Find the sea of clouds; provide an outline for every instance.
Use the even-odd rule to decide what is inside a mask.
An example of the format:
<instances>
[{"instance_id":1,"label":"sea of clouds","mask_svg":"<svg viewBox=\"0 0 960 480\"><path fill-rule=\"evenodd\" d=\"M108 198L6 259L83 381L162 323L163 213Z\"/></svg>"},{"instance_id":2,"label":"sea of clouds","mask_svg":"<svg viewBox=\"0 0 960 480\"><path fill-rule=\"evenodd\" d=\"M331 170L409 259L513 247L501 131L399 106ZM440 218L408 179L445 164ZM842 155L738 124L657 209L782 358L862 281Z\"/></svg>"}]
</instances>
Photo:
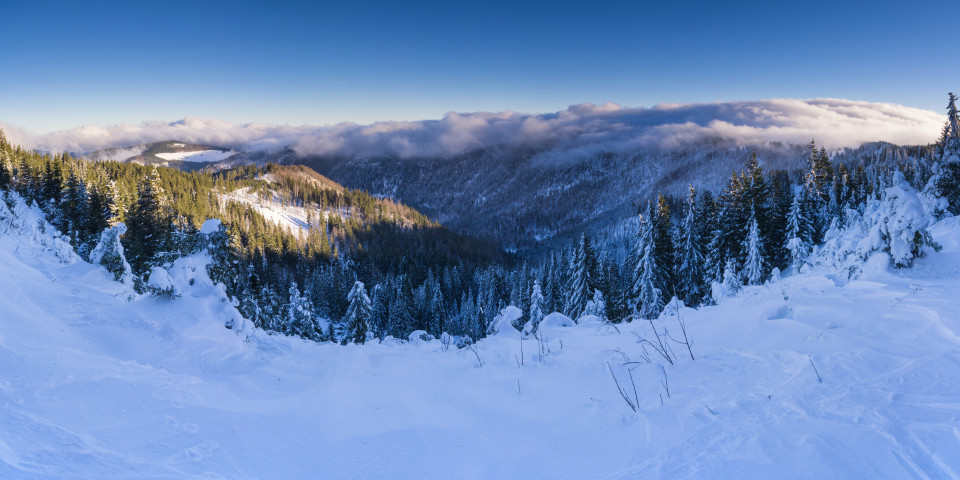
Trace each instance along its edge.
<instances>
[{"instance_id":1,"label":"sea of clouds","mask_svg":"<svg viewBox=\"0 0 960 480\"><path fill-rule=\"evenodd\" d=\"M189 117L173 122L149 121L138 124L125 123L109 126L88 126L36 135L0 121L10 141L36 150L87 153L110 147L125 147L158 141L172 140L250 150L273 150L289 147L300 155L386 156L404 158L452 156L487 147L531 147L556 156L577 157L601 151L624 152L643 147L676 148L712 137L745 144L770 141L806 144L812 139L831 148L854 146L873 141L886 141L898 144L925 144L935 141L946 117L935 112L893 104L831 99L774 99L769 100L690 104L660 104L650 108L625 108L613 103L574 105L556 113L530 114L511 112L448 113L440 120L378 122L367 125L348 123L323 126L296 126L255 123L242 124L206 118Z\"/></svg>"}]
</instances>

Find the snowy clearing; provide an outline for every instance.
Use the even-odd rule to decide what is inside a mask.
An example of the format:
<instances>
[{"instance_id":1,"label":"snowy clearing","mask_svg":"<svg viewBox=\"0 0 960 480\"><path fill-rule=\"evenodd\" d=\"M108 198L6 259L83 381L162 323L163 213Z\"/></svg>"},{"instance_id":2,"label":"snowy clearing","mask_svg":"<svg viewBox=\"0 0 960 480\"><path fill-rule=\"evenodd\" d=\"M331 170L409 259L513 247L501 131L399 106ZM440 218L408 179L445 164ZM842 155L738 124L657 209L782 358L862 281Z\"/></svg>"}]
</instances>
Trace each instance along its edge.
<instances>
[{"instance_id":1,"label":"snowy clearing","mask_svg":"<svg viewBox=\"0 0 960 480\"><path fill-rule=\"evenodd\" d=\"M170 161L199 162L216 162L224 160L237 153L233 151L207 150L201 151L186 151L161 153L154 154L159 158Z\"/></svg>"},{"instance_id":2,"label":"snowy clearing","mask_svg":"<svg viewBox=\"0 0 960 480\"><path fill-rule=\"evenodd\" d=\"M38 211L21 208L14 214L0 209L0 361L0 478L728 478L957 478L960 473L960 242L960 220L948 218L931 229L945 250L920 261L913 270L891 271L875 256L860 279L850 281L822 271L789 277L778 283L748 288L716 307L680 310L692 339L693 361L681 345L674 343L675 365L638 343L638 336L651 338L649 323L563 327L566 322L544 323L544 345L503 332L471 349L444 348L440 341L334 346L250 330L205 274L203 254L180 259L168 272L183 296L171 302L145 296L128 303L104 269L77 260L41 224ZM678 336L678 318L666 315L653 324ZM630 409L613 380L638 407Z\"/></svg>"}]
</instances>

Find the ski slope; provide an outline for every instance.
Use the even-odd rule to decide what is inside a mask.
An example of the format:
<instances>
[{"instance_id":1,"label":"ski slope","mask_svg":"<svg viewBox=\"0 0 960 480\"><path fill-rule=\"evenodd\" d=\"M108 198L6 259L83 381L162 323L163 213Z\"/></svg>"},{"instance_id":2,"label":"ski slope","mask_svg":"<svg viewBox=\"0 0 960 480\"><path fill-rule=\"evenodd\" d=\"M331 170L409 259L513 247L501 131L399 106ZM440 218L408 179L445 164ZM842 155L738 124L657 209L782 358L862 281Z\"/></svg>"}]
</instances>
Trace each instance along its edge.
<instances>
[{"instance_id":1,"label":"ski slope","mask_svg":"<svg viewBox=\"0 0 960 480\"><path fill-rule=\"evenodd\" d=\"M544 327L544 346L508 331L479 342L476 350L445 348L438 340L339 346L265 334L236 319L236 311L204 273L204 254L179 260L169 271L183 295L172 302L144 296L129 302L104 270L79 261L22 202L11 211L0 204L0 459L0 478L546 478L959 478L960 467L960 221L942 220L932 231L945 250L919 261L912 271L891 271L875 256L856 280L819 271L748 289L714 307L681 310L696 360L678 343L672 343L674 365L637 340L652 337L649 323ZM680 339L679 320L668 312L654 325ZM635 413L620 395L611 372L638 407Z\"/></svg>"}]
</instances>

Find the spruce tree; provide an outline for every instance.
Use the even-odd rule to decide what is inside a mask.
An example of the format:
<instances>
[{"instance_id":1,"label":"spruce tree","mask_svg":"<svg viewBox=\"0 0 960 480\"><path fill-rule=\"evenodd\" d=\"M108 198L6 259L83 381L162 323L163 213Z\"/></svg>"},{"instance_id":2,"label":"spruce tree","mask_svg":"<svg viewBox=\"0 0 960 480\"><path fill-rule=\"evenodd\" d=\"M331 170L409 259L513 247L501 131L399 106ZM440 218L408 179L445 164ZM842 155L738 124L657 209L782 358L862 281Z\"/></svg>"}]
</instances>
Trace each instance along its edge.
<instances>
[{"instance_id":1,"label":"spruce tree","mask_svg":"<svg viewBox=\"0 0 960 480\"><path fill-rule=\"evenodd\" d=\"M347 297L349 304L344 321L347 326L349 338L355 343L361 344L365 343L370 321L372 317L372 306L363 283L357 280L354 284Z\"/></svg>"},{"instance_id":2,"label":"spruce tree","mask_svg":"<svg viewBox=\"0 0 960 480\"><path fill-rule=\"evenodd\" d=\"M146 176L138 182L138 199L127 219L127 232L124 238L124 243L129 253L129 260L135 274L139 276L161 262L158 258L167 242L172 229L165 196L156 167L151 168Z\"/></svg>"},{"instance_id":3,"label":"spruce tree","mask_svg":"<svg viewBox=\"0 0 960 480\"><path fill-rule=\"evenodd\" d=\"M583 313L588 299L589 286L591 282L587 262L587 243L586 236L582 234L581 239L571 257L569 268L569 275L566 293L566 302L565 311L566 315L575 320L579 318Z\"/></svg>"},{"instance_id":4,"label":"spruce tree","mask_svg":"<svg viewBox=\"0 0 960 480\"><path fill-rule=\"evenodd\" d=\"M642 216L640 224L640 236L637 249L639 253L638 263L635 269L633 290L635 295L635 308L641 318L657 318L664 305L664 291L662 287L665 283L665 276L656 258L655 230L652 207L648 204L647 215Z\"/></svg>"},{"instance_id":5,"label":"spruce tree","mask_svg":"<svg viewBox=\"0 0 960 480\"><path fill-rule=\"evenodd\" d=\"M704 260L703 243L700 237L701 229L700 224L702 220L696 201L696 193L691 184L686 206L686 214L679 227L677 275L677 282L676 293L686 305L694 306L700 304L706 292L704 281L704 271L703 264Z\"/></svg>"},{"instance_id":6,"label":"spruce tree","mask_svg":"<svg viewBox=\"0 0 960 480\"><path fill-rule=\"evenodd\" d=\"M757 285L761 283L766 275L766 271L764 256L764 246L760 235L758 223L752 211L749 220L749 230L743 244L743 255L745 259L742 272L745 282L750 285Z\"/></svg>"},{"instance_id":7,"label":"spruce tree","mask_svg":"<svg viewBox=\"0 0 960 480\"><path fill-rule=\"evenodd\" d=\"M805 216L802 207L802 193L798 191L794 196L787 215L786 236L786 241L785 248L789 253L789 265L795 272L799 272L800 268L805 262L811 250L811 227L809 222Z\"/></svg>"},{"instance_id":8,"label":"spruce tree","mask_svg":"<svg viewBox=\"0 0 960 480\"><path fill-rule=\"evenodd\" d=\"M934 182L939 196L945 198L947 202L947 211L954 215L960 215L960 119L956 105L957 96L950 92L947 109L948 118L941 137L937 144L937 148L940 155L935 167L935 178Z\"/></svg>"},{"instance_id":9,"label":"spruce tree","mask_svg":"<svg viewBox=\"0 0 960 480\"><path fill-rule=\"evenodd\" d=\"M539 283L540 282L534 282L530 296L530 307L528 317L528 330L532 333L537 332L540 322L544 316L541 306L544 300Z\"/></svg>"}]
</instances>

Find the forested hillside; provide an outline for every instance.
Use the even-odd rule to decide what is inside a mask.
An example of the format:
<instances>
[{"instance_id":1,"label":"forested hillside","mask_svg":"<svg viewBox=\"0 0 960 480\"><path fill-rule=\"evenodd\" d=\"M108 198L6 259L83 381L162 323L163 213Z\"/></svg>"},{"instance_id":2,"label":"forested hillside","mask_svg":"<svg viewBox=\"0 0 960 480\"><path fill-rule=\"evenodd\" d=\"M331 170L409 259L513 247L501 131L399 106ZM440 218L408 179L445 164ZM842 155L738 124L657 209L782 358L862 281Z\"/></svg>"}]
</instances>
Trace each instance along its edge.
<instances>
[{"instance_id":1,"label":"forested hillside","mask_svg":"<svg viewBox=\"0 0 960 480\"><path fill-rule=\"evenodd\" d=\"M622 234L592 236L582 232L577 242L520 262L488 244L454 234L408 207L344 188L303 167L241 167L214 175L111 162L88 163L68 155L42 155L2 142L0 185L36 202L83 257L106 264L118 280L129 281L136 291L175 296L165 285L161 267L212 242L212 278L224 284L244 315L263 328L320 341L358 342L390 336L404 338L418 329L435 338L447 333L466 345L501 327L493 321L506 306L517 306L524 316L513 321L534 333L543 314L558 311L575 320L587 314L614 323L640 318L655 319L673 297L689 306L715 303L746 285L759 285L784 273L827 263L856 278L863 260L876 251L889 252L895 267L908 267L936 245L927 232L931 219L960 212L960 122L952 93L942 137L934 147L909 149L876 145L831 156L812 142L802 171L766 171L753 153L718 192L692 186L680 205L661 194L656 201L637 198L641 210L635 234L625 242ZM223 200L223 196L238 191L316 212L300 235L267 220L249 203ZM207 218L222 218L224 227L209 237L198 233L198 227Z\"/></svg>"}]
</instances>

